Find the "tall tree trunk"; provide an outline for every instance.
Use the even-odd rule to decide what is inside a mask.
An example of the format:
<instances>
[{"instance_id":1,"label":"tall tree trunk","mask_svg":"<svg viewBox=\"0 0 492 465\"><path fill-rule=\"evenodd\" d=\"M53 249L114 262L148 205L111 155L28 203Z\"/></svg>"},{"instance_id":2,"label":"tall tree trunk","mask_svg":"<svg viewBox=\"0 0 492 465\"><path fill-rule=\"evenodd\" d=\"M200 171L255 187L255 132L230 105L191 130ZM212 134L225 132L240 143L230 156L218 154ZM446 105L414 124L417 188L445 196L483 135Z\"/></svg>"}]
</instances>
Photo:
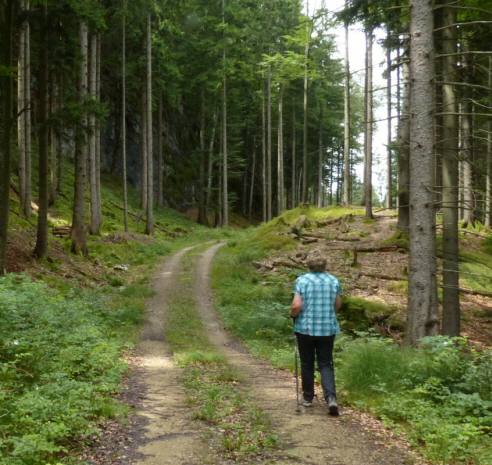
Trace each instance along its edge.
<instances>
[{"instance_id":1,"label":"tall tree trunk","mask_svg":"<svg viewBox=\"0 0 492 465\"><path fill-rule=\"evenodd\" d=\"M484 224L489 227L492 226L492 120L489 118L487 122L487 136L486 169L486 187L485 210L485 219ZM492 56L489 56L488 71L488 85L489 89L492 89ZM492 90L489 94L489 105L492 105Z\"/></svg>"},{"instance_id":2,"label":"tall tree trunk","mask_svg":"<svg viewBox=\"0 0 492 465\"><path fill-rule=\"evenodd\" d=\"M320 118L318 148L318 186L317 190L318 192L317 207L322 209L323 199L323 110L321 105L320 108Z\"/></svg>"},{"instance_id":3,"label":"tall tree trunk","mask_svg":"<svg viewBox=\"0 0 492 465\"><path fill-rule=\"evenodd\" d=\"M212 132L209 144L208 158L207 179L207 187L205 207L205 219L208 215L208 211L210 207L210 203L212 191L213 165L214 157L214 150L215 138L217 123L217 108L214 108L214 112L212 122Z\"/></svg>"},{"instance_id":4,"label":"tall tree trunk","mask_svg":"<svg viewBox=\"0 0 492 465\"><path fill-rule=\"evenodd\" d=\"M48 184L48 127L47 123L48 97L48 64L47 51L48 45L46 32L48 27L47 20L47 5L42 5L43 14L40 42L41 43L39 61L40 72L39 81L39 118L38 122L39 158L39 183L38 187L39 191L38 206L37 239L33 254L38 259L47 255L48 233L48 203L49 199Z\"/></svg>"},{"instance_id":5,"label":"tall tree trunk","mask_svg":"<svg viewBox=\"0 0 492 465\"><path fill-rule=\"evenodd\" d=\"M250 188L249 205L248 210L248 220L251 221L252 215L253 196L254 192L255 171L256 167L256 134L253 138L253 142L252 167L251 177Z\"/></svg>"},{"instance_id":6,"label":"tall tree trunk","mask_svg":"<svg viewBox=\"0 0 492 465\"><path fill-rule=\"evenodd\" d=\"M370 72L369 65L369 37L373 37L372 36L367 29L365 32L366 52L365 55L365 59L364 92L364 108L363 112L364 124L364 134L363 157L363 177L362 200L361 204L364 206L366 205L366 190L367 168L368 139L369 123L369 115L368 111L369 99L369 76Z\"/></svg>"},{"instance_id":7,"label":"tall tree trunk","mask_svg":"<svg viewBox=\"0 0 492 465\"><path fill-rule=\"evenodd\" d=\"M30 22L29 19L26 23L25 54L25 82L26 104L29 106L25 116L26 132L25 171L25 187L24 210L24 214L26 218L30 218L32 211L31 205L32 193L32 135L31 112L31 62L30 39ZM26 11L30 12L30 2L27 2L25 7Z\"/></svg>"},{"instance_id":8,"label":"tall tree trunk","mask_svg":"<svg viewBox=\"0 0 492 465\"><path fill-rule=\"evenodd\" d=\"M149 12L147 19L146 44L147 53L146 80L146 89L147 93L146 100L147 122L147 149L148 153L147 168L147 186L148 190L147 195L147 209L146 234L151 235L154 233L153 211L153 189L154 185L153 178L153 139L152 108L152 47L151 24L151 16Z\"/></svg>"},{"instance_id":9,"label":"tall tree trunk","mask_svg":"<svg viewBox=\"0 0 492 465\"><path fill-rule=\"evenodd\" d=\"M270 221L272 218L272 128L271 105L271 68L270 64L268 68L267 83L267 161L266 172L267 194L267 221Z\"/></svg>"},{"instance_id":10,"label":"tall tree trunk","mask_svg":"<svg viewBox=\"0 0 492 465\"><path fill-rule=\"evenodd\" d=\"M26 20L24 19L21 28L19 36L18 69L18 98L17 102L18 118L18 161L19 187L20 203L24 211L25 202L26 180L26 115L28 102L26 99L26 58L25 54L26 42ZM26 2L20 2L20 7L22 13L26 10Z\"/></svg>"},{"instance_id":11,"label":"tall tree trunk","mask_svg":"<svg viewBox=\"0 0 492 465\"><path fill-rule=\"evenodd\" d=\"M292 179L291 186L291 208L294 209L297 203L296 198L297 200L296 191L297 193L296 186L296 119L295 104L295 100L293 101L292 136L292 171L291 175Z\"/></svg>"},{"instance_id":12,"label":"tall tree trunk","mask_svg":"<svg viewBox=\"0 0 492 465\"><path fill-rule=\"evenodd\" d=\"M222 189L223 183L221 171L221 167L219 167L218 183L217 196L217 208L215 218L215 227L222 227L223 217L222 219L222 214L223 210L222 205L223 200Z\"/></svg>"},{"instance_id":13,"label":"tall tree trunk","mask_svg":"<svg viewBox=\"0 0 492 465\"><path fill-rule=\"evenodd\" d=\"M462 150L463 172L463 201L464 215L463 220L465 225L471 224L474 225L475 221L475 203L474 194L473 171L473 127L472 104L472 93L470 88L466 87L462 105ZM463 57L463 61L465 73L471 73L472 65L470 54L466 53ZM467 74L464 81L470 80Z\"/></svg>"},{"instance_id":14,"label":"tall tree trunk","mask_svg":"<svg viewBox=\"0 0 492 465\"><path fill-rule=\"evenodd\" d=\"M373 33L372 29L367 32L367 49L368 63L367 86L367 129L366 154L364 162L365 166L364 172L365 174L364 186L365 198L365 214L366 218L373 219L372 204L372 148L373 126L373 56Z\"/></svg>"},{"instance_id":15,"label":"tall tree trunk","mask_svg":"<svg viewBox=\"0 0 492 465\"><path fill-rule=\"evenodd\" d=\"M142 120L141 129L141 143L142 159L141 190L141 206L142 210L147 211L148 191L148 152L148 144L147 121L147 105L146 98L147 100L146 81L144 80L142 85L141 102L141 116Z\"/></svg>"},{"instance_id":16,"label":"tall tree trunk","mask_svg":"<svg viewBox=\"0 0 492 465\"><path fill-rule=\"evenodd\" d=\"M310 41L311 31L311 26L309 20L306 23L306 29L307 29L305 50L304 77L303 111L303 153L302 176L302 184L301 199L302 203L306 203L308 200L307 173L308 137L308 104L309 82L309 78L308 74L309 68ZM306 0L306 16L309 17L309 0Z\"/></svg>"},{"instance_id":17,"label":"tall tree trunk","mask_svg":"<svg viewBox=\"0 0 492 465\"><path fill-rule=\"evenodd\" d=\"M266 223L268 215L267 214L267 176L266 169L267 149L266 136L267 132L266 127L266 118L265 95L265 83L264 72L262 75L263 92L262 93L262 202L263 222Z\"/></svg>"},{"instance_id":18,"label":"tall tree trunk","mask_svg":"<svg viewBox=\"0 0 492 465\"><path fill-rule=\"evenodd\" d=\"M308 199L307 176L307 163L308 141L308 96L309 86L308 71L309 63L308 65L309 58L310 44L308 42L305 48L305 65L304 84L303 107L303 152L302 175L302 186L301 199L302 203L306 203Z\"/></svg>"},{"instance_id":19,"label":"tall tree trunk","mask_svg":"<svg viewBox=\"0 0 492 465\"><path fill-rule=\"evenodd\" d=\"M345 75L344 82L345 86L344 91L344 175L343 204L347 207L350 203L350 131L351 127L350 116L350 74L349 51L349 29L348 20L345 23ZM346 0L346 9L348 6L348 1Z\"/></svg>"},{"instance_id":20,"label":"tall tree trunk","mask_svg":"<svg viewBox=\"0 0 492 465\"><path fill-rule=\"evenodd\" d=\"M87 125L87 114L83 112L77 126L75 146L75 168L74 191L74 202L71 234L72 246L72 253L76 254L81 253L86 257L88 254L86 239L85 221L86 219L86 200L85 198L87 178L87 137L86 133ZM79 26L80 56L81 56L78 80L78 87L79 103L82 108L84 104L87 93L88 81L88 33L86 21L80 21Z\"/></svg>"},{"instance_id":21,"label":"tall tree trunk","mask_svg":"<svg viewBox=\"0 0 492 465\"><path fill-rule=\"evenodd\" d=\"M157 183L158 181L157 200L158 206L161 210L164 206L163 178L164 166L164 152L163 129L163 101L162 90L159 91L158 116L158 129L157 133L158 141L158 170ZM201 156L205 157L204 152ZM205 205L203 208L205 209Z\"/></svg>"},{"instance_id":22,"label":"tall tree trunk","mask_svg":"<svg viewBox=\"0 0 492 465\"><path fill-rule=\"evenodd\" d=\"M57 185L57 163L58 155L57 151L58 147L58 136L55 130L53 128L50 132L51 138L51 154L49 166L49 205L53 205L56 199ZM57 76L53 73L51 86L50 113L52 114L57 112L58 94Z\"/></svg>"},{"instance_id":23,"label":"tall tree trunk","mask_svg":"<svg viewBox=\"0 0 492 465\"><path fill-rule=\"evenodd\" d=\"M427 0L411 0L410 37L410 71L412 86L410 102L410 178L411 182L410 201L409 286L406 343L414 346L418 345L421 337L439 334L439 323L437 307L436 254L435 195L434 127L433 118L434 105L433 92L434 67L433 53L434 49L433 38L433 4Z\"/></svg>"},{"instance_id":24,"label":"tall tree trunk","mask_svg":"<svg viewBox=\"0 0 492 465\"><path fill-rule=\"evenodd\" d=\"M460 336L459 272L458 206L458 112L455 89L452 83L457 81L456 71L457 33L457 11L454 7L454 0L443 0L443 4L450 7L443 8L442 12L443 20L443 80L443 89L442 152L442 205L443 239L442 243L443 253L443 276L442 333L451 336Z\"/></svg>"},{"instance_id":25,"label":"tall tree trunk","mask_svg":"<svg viewBox=\"0 0 492 465\"><path fill-rule=\"evenodd\" d=\"M57 194L63 194L63 161L62 144L62 140L61 136L56 138L57 148L57 183L56 190ZM60 76L58 83L58 87L57 106L58 110L61 110L63 106L63 81Z\"/></svg>"},{"instance_id":26,"label":"tall tree trunk","mask_svg":"<svg viewBox=\"0 0 492 465\"><path fill-rule=\"evenodd\" d=\"M31 206L32 192L32 171L31 112L31 81L30 36L30 2L21 2L21 8L27 16L23 24L21 34L24 40L21 40L23 64L22 72L23 76L22 88L23 94L22 100L23 108L22 120L23 132L23 146L19 156L19 176L21 203L24 215L28 220L32 212Z\"/></svg>"},{"instance_id":27,"label":"tall tree trunk","mask_svg":"<svg viewBox=\"0 0 492 465\"><path fill-rule=\"evenodd\" d=\"M228 144L227 133L227 89L226 66L226 50L225 45L226 41L225 24L225 0L222 0L222 22L224 27L223 38L223 102L222 100L223 108L223 132L222 136L223 140L223 210L222 227L228 230L228 207L229 209L228 200L228 157L227 148Z\"/></svg>"},{"instance_id":28,"label":"tall tree trunk","mask_svg":"<svg viewBox=\"0 0 492 465\"><path fill-rule=\"evenodd\" d=\"M284 152L283 143L283 98L284 84L279 82L279 111L278 134L278 161L277 159L278 172L277 177L278 175L278 191L277 195L278 199L277 201L278 205L278 217L282 214L284 210L284 157L283 150Z\"/></svg>"},{"instance_id":29,"label":"tall tree trunk","mask_svg":"<svg viewBox=\"0 0 492 465\"><path fill-rule=\"evenodd\" d=\"M387 138L387 187L386 208L393 209L392 184L392 151L391 147L392 139L392 90L391 67L391 52L389 42L391 32L389 27L387 31L388 45L386 50L387 72L387 117L388 119L387 128L388 133Z\"/></svg>"},{"instance_id":30,"label":"tall tree trunk","mask_svg":"<svg viewBox=\"0 0 492 465\"><path fill-rule=\"evenodd\" d=\"M244 217L246 217L247 194L248 178L248 168L250 164L251 154L250 150L248 149L249 135L249 128L246 128L245 142L244 143L246 151L244 155L245 159L244 168L242 179L242 183L241 206L241 211Z\"/></svg>"},{"instance_id":31,"label":"tall tree trunk","mask_svg":"<svg viewBox=\"0 0 492 465\"><path fill-rule=\"evenodd\" d=\"M124 222L125 232L128 232L128 196L127 177L126 142L126 8L127 0L123 0L123 8L124 12L122 20L122 103L121 138L122 154L123 176L124 213Z\"/></svg>"},{"instance_id":32,"label":"tall tree trunk","mask_svg":"<svg viewBox=\"0 0 492 465\"><path fill-rule=\"evenodd\" d=\"M97 195L96 172L96 126L95 122L96 118L93 112L89 116L89 179L90 203L90 219L89 232L91 235L95 235L99 234ZM96 98L96 83L97 39L95 32L90 33L89 60L89 95L94 102Z\"/></svg>"},{"instance_id":33,"label":"tall tree trunk","mask_svg":"<svg viewBox=\"0 0 492 465\"><path fill-rule=\"evenodd\" d=\"M205 180L205 119L206 115L205 108L205 96L202 90L201 97L200 126L200 133L199 137L200 143L200 154L199 177L199 202L198 219L198 223L202 225L206 223L205 212L205 198L204 194Z\"/></svg>"},{"instance_id":34,"label":"tall tree trunk","mask_svg":"<svg viewBox=\"0 0 492 465\"><path fill-rule=\"evenodd\" d=\"M398 129L398 145L397 151L398 165L398 214L397 229L407 235L409 231L410 205L409 193L410 195L410 95L411 91L410 78L410 69L408 63L409 57L406 49L403 55L403 92L401 100L402 103Z\"/></svg>"},{"instance_id":35,"label":"tall tree trunk","mask_svg":"<svg viewBox=\"0 0 492 465\"><path fill-rule=\"evenodd\" d=\"M103 218L101 196L101 128L100 119L96 118L95 124L96 136L96 150L95 154L96 160L96 191L97 201L96 201L98 221L98 229L100 229L103 223ZM96 69L96 98L97 102L101 102L101 37L99 33L97 36Z\"/></svg>"},{"instance_id":36,"label":"tall tree trunk","mask_svg":"<svg viewBox=\"0 0 492 465\"><path fill-rule=\"evenodd\" d=\"M13 78L5 73L0 75L0 85L1 93L0 108L2 116L2 124L0 124L0 275L5 274L7 262L7 240L9 220L10 192L11 160L11 136L12 126L14 122L13 117ZM8 0L5 2L0 3L0 30L2 46L0 50L0 65L7 69L12 68L12 49L14 0Z\"/></svg>"},{"instance_id":37,"label":"tall tree trunk","mask_svg":"<svg viewBox=\"0 0 492 465\"><path fill-rule=\"evenodd\" d=\"M341 202L342 182L342 159L343 161L341 150L341 144L340 144L337 151L337 204L338 206ZM324 202L324 198L323 196L323 200Z\"/></svg>"}]
</instances>

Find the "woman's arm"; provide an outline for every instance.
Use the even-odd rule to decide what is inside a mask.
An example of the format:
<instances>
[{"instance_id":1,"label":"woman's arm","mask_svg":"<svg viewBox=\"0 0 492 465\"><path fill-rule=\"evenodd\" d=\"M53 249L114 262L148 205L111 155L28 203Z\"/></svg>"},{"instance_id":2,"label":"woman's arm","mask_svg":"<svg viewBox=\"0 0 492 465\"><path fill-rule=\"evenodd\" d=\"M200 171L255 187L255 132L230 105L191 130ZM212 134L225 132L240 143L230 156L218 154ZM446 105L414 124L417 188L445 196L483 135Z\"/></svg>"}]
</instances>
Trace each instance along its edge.
<instances>
[{"instance_id":1,"label":"woman's arm","mask_svg":"<svg viewBox=\"0 0 492 465\"><path fill-rule=\"evenodd\" d=\"M295 294L291 305L291 310L290 314L292 318L294 318L298 316L302 308L302 298L299 294Z\"/></svg>"}]
</instances>

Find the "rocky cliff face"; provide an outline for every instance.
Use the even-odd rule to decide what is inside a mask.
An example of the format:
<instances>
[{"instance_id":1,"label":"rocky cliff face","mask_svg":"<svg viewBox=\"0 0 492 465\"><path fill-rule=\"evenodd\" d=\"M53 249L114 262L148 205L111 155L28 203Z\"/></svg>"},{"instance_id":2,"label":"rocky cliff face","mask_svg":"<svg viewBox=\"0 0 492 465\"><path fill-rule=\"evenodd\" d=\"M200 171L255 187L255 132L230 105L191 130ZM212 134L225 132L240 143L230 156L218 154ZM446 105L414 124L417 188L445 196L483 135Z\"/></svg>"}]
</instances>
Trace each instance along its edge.
<instances>
[{"instance_id":1,"label":"rocky cliff face","mask_svg":"<svg viewBox=\"0 0 492 465\"><path fill-rule=\"evenodd\" d=\"M190 176L190 182L184 182L181 172L184 164L188 164L190 160L185 160L178 145L176 133L172 126L164 125L163 129L164 145L164 203L179 211L183 211L196 204L194 184L197 180L198 176ZM121 126L119 114L113 113L108 119L103 129L101 139L101 169L121 178L123 174L121 139ZM142 184L141 117L139 113L129 110L126 121L126 136L127 182L136 189L140 189ZM154 139L153 155L155 196L157 196L157 171L158 167L157 142L157 129L154 123L153 135ZM188 175L190 170L186 170Z\"/></svg>"}]
</instances>

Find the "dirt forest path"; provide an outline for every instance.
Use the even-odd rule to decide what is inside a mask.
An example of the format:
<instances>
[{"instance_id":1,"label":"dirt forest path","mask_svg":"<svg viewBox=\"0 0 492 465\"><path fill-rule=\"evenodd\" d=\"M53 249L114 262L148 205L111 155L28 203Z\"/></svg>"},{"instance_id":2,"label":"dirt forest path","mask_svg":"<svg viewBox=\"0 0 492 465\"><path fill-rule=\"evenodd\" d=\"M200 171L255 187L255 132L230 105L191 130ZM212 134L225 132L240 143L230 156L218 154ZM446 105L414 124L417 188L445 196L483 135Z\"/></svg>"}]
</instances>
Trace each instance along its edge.
<instances>
[{"instance_id":1,"label":"dirt forest path","mask_svg":"<svg viewBox=\"0 0 492 465\"><path fill-rule=\"evenodd\" d=\"M382 446L374 435L361 429L342 413L339 418L328 417L325 401L315 401L313 409L302 408L302 414L296 414L295 381L293 376L275 369L248 354L242 346L224 331L222 323L215 311L209 276L214 256L221 244L215 244L208 248L197 262L195 296L198 309L213 342L246 381L254 402L271 418L272 429L286 449L283 458L267 463L286 464L325 465L393 465L409 463L402 452ZM163 336L163 318L166 304L177 283L176 278L181 268L181 258L190 248L180 251L165 262L159 270L154 287L156 295L149 304L149 319L143 334L141 365L143 369L141 377L147 393L140 414L145 417L145 426L135 452L136 463L144 465L172 464L177 465L196 465L206 463L222 463L221 458L211 459L209 448L200 434L200 427L191 418L191 411L186 405L184 392L179 384L180 370L172 362L172 353Z\"/></svg>"}]
</instances>

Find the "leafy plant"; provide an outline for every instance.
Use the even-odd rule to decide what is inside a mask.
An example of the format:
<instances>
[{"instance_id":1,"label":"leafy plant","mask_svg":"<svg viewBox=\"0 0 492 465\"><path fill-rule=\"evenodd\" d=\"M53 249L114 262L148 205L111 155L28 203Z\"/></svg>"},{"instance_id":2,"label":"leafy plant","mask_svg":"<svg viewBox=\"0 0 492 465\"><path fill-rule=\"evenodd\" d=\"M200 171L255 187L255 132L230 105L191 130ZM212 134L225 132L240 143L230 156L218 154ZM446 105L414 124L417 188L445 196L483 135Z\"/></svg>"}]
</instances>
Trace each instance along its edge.
<instances>
[{"instance_id":1,"label":"leafy plant","mask_svg":"<svg viewBox=\"0 0 492 465\"><path fill-rule=\"evenodd\" d=\"M109 327L118 325L119 320L108 315L112 310L103 297L91 293L74 290L63 296L40 283L34 283L24 276L9 275L0 279L0 390L1 394L0 423L2 437L0 441L1 463L7 465L42 464L53 463L57 456L67 453L68 437L95 434L94 419L100 416L112 417L124 412L110 396L119 390L121 377L127 368L118 358L124 346L124 342L115 337L115 332Z\"/></svg>"}]
</instances>

